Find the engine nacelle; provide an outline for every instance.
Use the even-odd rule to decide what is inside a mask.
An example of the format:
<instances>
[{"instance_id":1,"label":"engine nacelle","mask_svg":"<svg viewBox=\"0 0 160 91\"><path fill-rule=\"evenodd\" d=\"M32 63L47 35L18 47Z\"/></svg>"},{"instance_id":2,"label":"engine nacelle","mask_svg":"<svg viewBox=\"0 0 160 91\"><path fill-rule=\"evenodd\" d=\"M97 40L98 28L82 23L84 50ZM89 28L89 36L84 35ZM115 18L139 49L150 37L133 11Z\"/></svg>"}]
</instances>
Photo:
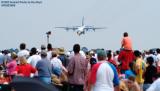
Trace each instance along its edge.
<instances>
[{"instance_id":1,"label":"engine nacelle","mask_svg":"<svg viewBox=\"0 0 160 91\"><path fill-rule=\"evenodd\" d=\"M83 34L85 34L85 32L83 31L77 31L77 33L79 36Z\"/></svg>"}]
</instances>

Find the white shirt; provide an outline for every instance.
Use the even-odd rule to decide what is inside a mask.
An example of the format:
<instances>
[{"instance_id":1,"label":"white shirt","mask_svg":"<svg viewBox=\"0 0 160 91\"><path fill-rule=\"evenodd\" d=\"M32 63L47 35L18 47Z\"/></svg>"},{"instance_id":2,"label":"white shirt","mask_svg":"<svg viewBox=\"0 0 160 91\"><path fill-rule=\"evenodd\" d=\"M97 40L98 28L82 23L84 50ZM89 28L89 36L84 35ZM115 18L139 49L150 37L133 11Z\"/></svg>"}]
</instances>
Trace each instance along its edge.
<instances>
[{"instance_id":1,"label":"white shirt","mask_svg":"<svg viewBox=\"0 0 160 91\"><path fill-rule=\"evenodd\" d=\"M157 57L157 62L156 62L158 67L159 65L160 67L160 54L157 54L156 59Z\"/></svg>"},{"instance_id":2,"label":"white shirt","mask_svg":"<svg viewBox=\"0 0 160 91\"><path fill-rule=\"evenodd\" d=\"M116 55L114 58L115 61L118 66L120 64L118 60L118 56L120 55Z\"/></svg>"},{"instance_id":3,"label":"white shirt","mask_svg":"<svg viewBox=\"0 0 160 91\"><path fill-rule=\"evenodd\" d=\"M65 72L69 72L67 70L63 65L60 59L56 57L55 57L51 59L51 63L53 66L54 67L60 68L61 69L65 71Z\"/></svg>"},{"instance_id":4,"label":"white shirt","mask_svg":"<svg viewBox=\"0 0 160 91\"><path fill-rule=\"evenodd\" d=\"M27 61L27 63L31 64L34 68L35 67L38 61L42 59L41 58L40 55L33 55L29 57Z\"/></svg>"},{"instance_id":5,"label":"white shirt","mask_svg":"<svg viewBox=\"0 0 160 91\"><path fill-rule=\"evenodd\" d=\"M96 78L97 76L95 85L93 85L93 87L91 91L114 91L113 82L114 77L114 73L112 69L108 63L102 63L99 67L97 73Z\"/></svg>"},{"instance_id":6,"label":"white shirt","mask_svg":"<svg viewBox=\"0 0 160 91\"><path fill-rule=\"evenodd\" d=\"M20 50L22 51L19 51L17 55L19 56L17 57L27 57L25 58L29 57L29 51L25 50Z\"/></svg>"},{"instance_id":7,"label":"white shirt","mask_svg":"<svg viewBox=\"0 0 160 91\"><path fill-rule=\"evenodd\" d=\"M156 81L151 84L151 86L145 91L160 91L160 79L159 77Z\"/></svg>"},{"instance_id":8,"label":"white shirt","mask_svg":"<svg viewBox=\"0 0 160 91\"><path fill-rule=\"evenodd\" d=\"M50 60L51 60L52 56L52 51L48 51L47 54L47 59Z\"/></svg>"},{"instance_id":9,"label":"white shirt","mask_svg":"<svg viewBox=\"0 0 160 91\"><path fill-rule=\"evenodd\" d=\"M79 53L80 53L82 57L86 58L86 56L84 52L83 51L79 51ZM74 56L75 55L73 51L72 51L70 55L70 58Z\"/></svg>"},{"instance_id":10,"label":"white shirt","mask_svg":"<svg viewBox=\"0 0 160 91\"><path fill-rule=\"evenodd\" d=\"M160 54L156 54L158 55L156 56L158 61L160 61Z\"/></svg>"},{"instance_id":11,"label":"white shirt","mask_svg":"<svg viewBox=\"0 0 160 91\"><path fill-rule=\"evenodd\" d=\"M55 57L51 59L51 63L53 66L54 67L60 68L61 69L62 68L62 64L61 60L56 57Z\"/></svg>"},{"instance_id":12,"label":"white shirt","mask_svg":"<svg viewBox=\"0 0 160 91\"><path fill-rule=\"evenodd\" d=\"M149 57L146 58L146 62L147 62L147 58L150 57L151 57L155 60L154 61L153 65L156 66L157 58L155 55L151 54L147 56Z\"/></svg>"}]
</instances>

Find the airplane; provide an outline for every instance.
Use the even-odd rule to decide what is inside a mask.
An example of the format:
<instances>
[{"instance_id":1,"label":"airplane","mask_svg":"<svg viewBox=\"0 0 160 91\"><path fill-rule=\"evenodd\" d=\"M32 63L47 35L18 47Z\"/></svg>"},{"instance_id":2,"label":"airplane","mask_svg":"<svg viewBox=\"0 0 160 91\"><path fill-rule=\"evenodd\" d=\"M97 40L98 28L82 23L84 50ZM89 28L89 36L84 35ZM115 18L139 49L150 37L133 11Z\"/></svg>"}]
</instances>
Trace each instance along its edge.
<instances>
[{"instance_id":1,"label":"airplane","mask_svg":"<svg viewBox=\"0 0 160 91\"><path fill-rule=\"evenodd\" d=\"M100 27L88 26L84 25L84 17L82 18L82 22L81 26L65 27L54 27L57 28L62 28L66 30L67 31L71 30L76 31L79 36L83 34L86 34L84 33L91 30L94 31L98 29L105 29L105 27Z\"/></svg>"}]
</instances>

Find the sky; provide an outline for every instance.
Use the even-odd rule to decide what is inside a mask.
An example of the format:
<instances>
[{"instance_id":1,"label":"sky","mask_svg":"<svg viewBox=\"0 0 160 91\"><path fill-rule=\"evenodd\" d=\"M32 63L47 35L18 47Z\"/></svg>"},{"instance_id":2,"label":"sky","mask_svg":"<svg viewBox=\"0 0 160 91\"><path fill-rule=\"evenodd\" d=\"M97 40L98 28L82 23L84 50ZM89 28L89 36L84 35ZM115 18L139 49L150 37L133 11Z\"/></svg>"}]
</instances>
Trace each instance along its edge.
<instances>
[{"instance_id":1,"label":"sky","mask_svg":"<svg viewBox=\"0 0 160 91\"><path fill-rule=\"evenodd\" d=\"M42 0L42 4L19 4L14 7L0 7L0 32L1 36L0 40L1 44L0 45L0 49L17 48L19 47L19 44L23 42L27 44L27 48L35 47L40 48L40 44L46 44L47 42L46 32L51 30L52 34L50 36L50 43L55 47L63 47L67 49L65 50L70 50L75 43L79 43L82 47L84 46L90 49L97 48L101 48L115 50L119 49L121 46L121 40L123 36L123 32L128 32L130 37L132 38L133 45L133 49L138 49L140 50L160 47L160 42L158 41L160 34L160 11L159 13L160 7L160 0ZM84 15L85 21L84 19L85 25L93 25L96 27L107 27L107 29L102 30L98 30L95 32L87 32L85 35L79 36L75 32L71 31L66 31L62 29L55 29L55 27L68 26L76 26L81 25L81 20Z\"/></svg>"}]
</instances>

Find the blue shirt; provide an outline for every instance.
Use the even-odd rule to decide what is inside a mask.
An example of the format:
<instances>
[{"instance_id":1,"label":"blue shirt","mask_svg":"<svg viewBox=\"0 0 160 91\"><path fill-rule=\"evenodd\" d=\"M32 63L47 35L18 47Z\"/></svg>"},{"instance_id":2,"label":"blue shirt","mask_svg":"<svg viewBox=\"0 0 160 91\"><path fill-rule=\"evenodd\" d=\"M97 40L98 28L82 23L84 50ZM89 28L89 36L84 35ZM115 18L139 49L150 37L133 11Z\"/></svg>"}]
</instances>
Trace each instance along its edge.
<instances>
[{"instance_id":1,"label":"blue shirt","mask_svg":"<svg viewBox=\"0 0 160 91\"><path fill-rule=\"evenodd\" d=\"M125 73L125 77L127 80L130 76L134 76L135 78L135 74L130 70L126 70Z\"/></svg>"},{"instance_id":2,"label":"blue shirt","mask_svg":"<svg viewBox=\"0 0 160 91\"><path fill-rule=\"evenodd\" d=\"M52 66L50 61L48 59L47 61L47 57L46 59L42 59L39 61L38 62L36 65L36 67L38 71L38 76L41 77L51 77L52 71Z\"/></svg>"},{"instance_id":3,"label":"blue shirt","mask_svg":"<svg viewBox=\"0 0 160 91\"><path fill-rule=\"evenodd\" d=\"M0 65L4 63L5 59L4 55L2 54L0 54Z\"/></svg>"}]
</instances>

